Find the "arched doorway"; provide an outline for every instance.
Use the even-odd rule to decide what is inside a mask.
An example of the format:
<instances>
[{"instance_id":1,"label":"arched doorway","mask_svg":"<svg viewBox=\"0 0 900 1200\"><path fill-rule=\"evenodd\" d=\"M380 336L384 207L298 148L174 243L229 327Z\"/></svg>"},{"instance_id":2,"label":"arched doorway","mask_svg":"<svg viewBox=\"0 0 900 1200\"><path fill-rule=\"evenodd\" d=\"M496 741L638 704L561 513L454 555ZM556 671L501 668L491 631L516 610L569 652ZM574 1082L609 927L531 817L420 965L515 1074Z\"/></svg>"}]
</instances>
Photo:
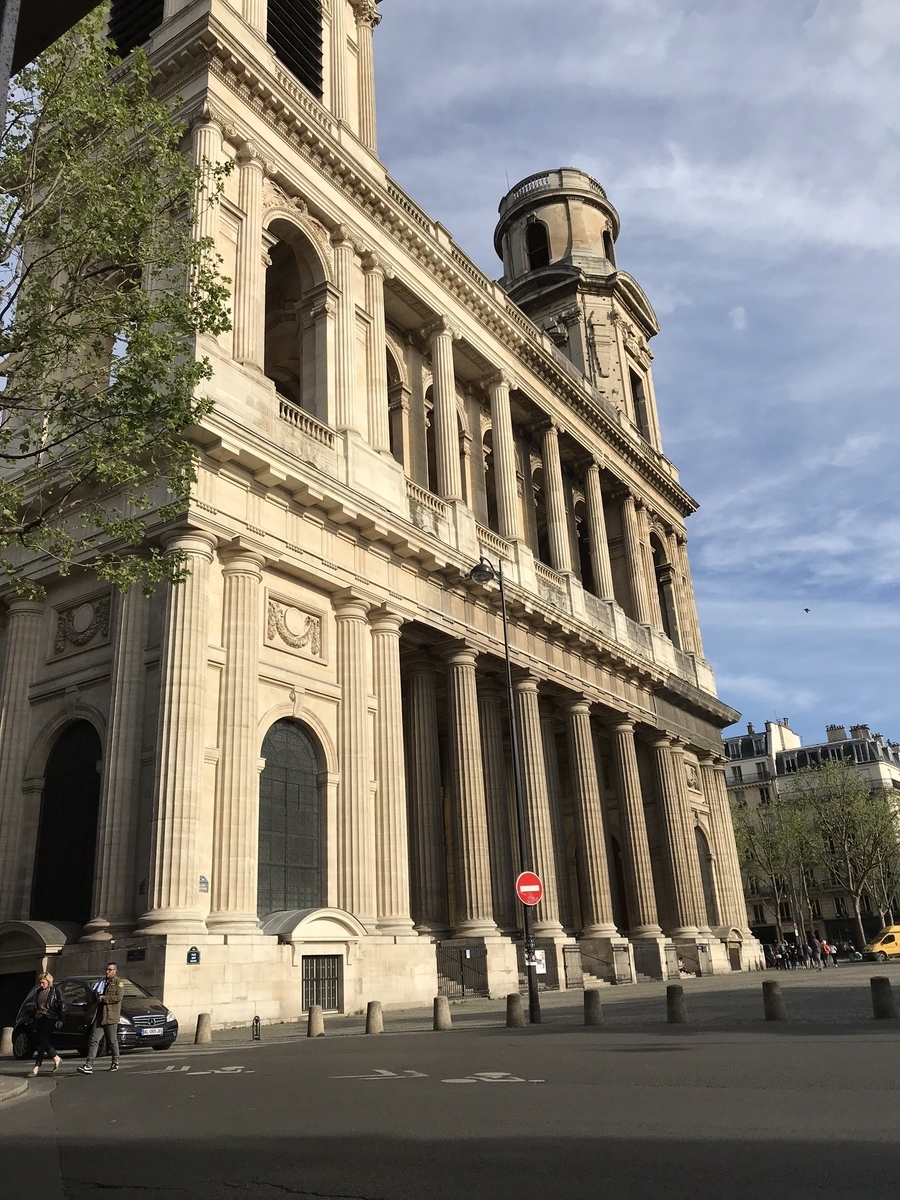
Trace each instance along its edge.
<instances>
[{"instance_id":1,"label":"arched doorway","mask_svg":"<svg viewBox=\"0 0 900 1200\"><path fill-rule=\"evenodd\" d=\"M712 858L708 841L702 829L698 825L695 829L695 835L703 888L706 913L706 921L709 926L714 928L720 924L714 884L712 866Z\"/></svg>"},{"instance_id":2,"label":"arched doorway","mask_svg":"<svg viewBox=\"0 0 900 1200\"><path fill-rule=\"evenodd\" d=\"M59 736L48 758L42 795L37 850L34 867L31 918L35 920L62 921L84 925L90 920L94 877L101 778L98 767L102 754L100 738L92 725L83 719L68 726Z\"/></svg>"},{"instance_id":3,"label":"arched doorway","mask_svg":"<svg viewBox=\"0 0 900 1200\"><path fill-rule=\"evenodd\" d=\"M262 754L266 764L260 779L258 883L258 913L261 919L274 912L319 908L325 903L324 838L325 826L318 744L304 726L289 718L277 721L269 730L263 743Z\"/></svg>"}]
</instances>

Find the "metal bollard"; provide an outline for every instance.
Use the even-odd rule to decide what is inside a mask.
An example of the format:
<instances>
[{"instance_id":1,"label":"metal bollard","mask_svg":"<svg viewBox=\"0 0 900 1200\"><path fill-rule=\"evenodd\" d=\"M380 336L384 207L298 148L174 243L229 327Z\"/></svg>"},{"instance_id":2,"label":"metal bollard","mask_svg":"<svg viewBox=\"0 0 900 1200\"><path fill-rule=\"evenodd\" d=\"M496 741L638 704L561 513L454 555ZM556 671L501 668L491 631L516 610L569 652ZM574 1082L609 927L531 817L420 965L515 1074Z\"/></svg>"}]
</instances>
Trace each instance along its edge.
<instances>
[{"instance_id":1,"label":"metal bollard","mask_svg":"<svg viewBox=\"0 0 900 1200\"><path fill-rule=\"evenodd\" d=\"M781 989L780 983L773 980L766 980L762 985L765 1021L782 1021L787 1019L787 1015Z\"/></svg>"},{"instance_id":2,"label":"metal bollard","mask_svg":"<svg viewBox=\"0 0 900 1200\"><path fill-rule=\"evenodd\" d=\"M307 1038L315 1038L325 1036L325 1031L323 1010L321 1005L312 1005L309 1010L308 1014L307 1033Z\"/></svg>"},{"instance_id":3,"label":"metal bollard","mask_svg":"<svg viewBox=\"0 0 900 1200\"><path fill-rule=\"evenodd\" d=\"M253 1041L261 1041L261 1022L259 1017L257 1014L253 1019L251 1026L251 1037Z\"/></svg>"},{"instance_id":4,"label":"metal bollard","mask_svg":"<svg viewBox=\"0 0 900 1200\"><path fill-rule=\"evenodd\" d=\"M212 1042L211 1019L211 1014L207 1013L201 1013L198 1015L195 1035L194 1044L207 1044Z\"/></svg>"},{"instance_id":5,"label":"metal bollard","mask_svg":"<svg viewBox=\"0 0 900 1200\"><path fill-rule=\"evenodd\" d=\"M0 1033L0 1056L5 1057L11 1057L13 1054L13 1039L14 1027L3 1027Z\"/></svg>"},{"instance_id":6,"label":"metal bollard","mask_svg":"<svg viewBox=\"0 0 900 1200\"><path fill-rule=\"evenodd\" d=\"M444 996L438 996L434 998L433 1021L433 1029L436 1031L447 1031L452 1029L452 1021L449 1004L449 999Z\"/></svg>"},{"instance_id":7,"label":"metal bollard","mask_svg":"<svg viewBox=\"0 0 900 1200\"><path fill-rule=\"evenodd\" d=\"M686 1023L688 1019L683 985L677 984L669 984L666 991L667 1022L671 1024Z\"/></svg>"},{"instance_id":8,"label":"metal bollard","mask_svg":"<svg viewBox=\"0 0 900 1200\"><path fill-rule=\"evenodd\" d=\"M587 988L584 992L584 1022L585 1026L595 1026L604 1024L604 1019L599 990L596 988Z\"/></svg>"},{"instance_id":9,"label":"metal bollard","mask_svg":"<svg viewBox=\"0 0 900 1200\"><path fill-rule=\"evenodd\" d=\"M380 1001L370 1001L367 1006L366 1025L366 1034L380 1034L384 1033L382 1006Z\"/></svg>"},{"instance_id":10,"label":"metal bollard","mask_svg":"<svg viewBox=\"0 0 900 1200\"><path fill-rule=\"evenodd\" d=\"M874 1019L883 1020L898 1020L898 1013L893 995L891 982L888 977L871 977L870 984Z\"/></svg>"},{"instance_id":11,"label":"metal bollard","mask_svg":"<svg viewBox=\"0 0 900 1200\"><path fill-rule=\"evenodd\" d=\"M521 995L518 993L511 993L507 995L507 1003L506 1028L525 1028L525 1018Z\"/></svg>"}]
</instances>

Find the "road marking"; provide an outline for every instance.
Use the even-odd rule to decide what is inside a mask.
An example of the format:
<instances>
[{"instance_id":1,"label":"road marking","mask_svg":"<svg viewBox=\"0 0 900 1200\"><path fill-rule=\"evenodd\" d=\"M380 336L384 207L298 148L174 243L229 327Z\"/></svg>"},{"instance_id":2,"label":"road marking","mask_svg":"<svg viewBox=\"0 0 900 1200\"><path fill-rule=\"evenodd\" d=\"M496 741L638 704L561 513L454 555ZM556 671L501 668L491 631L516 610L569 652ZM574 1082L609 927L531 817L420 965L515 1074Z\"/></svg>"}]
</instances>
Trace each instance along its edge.
<instances>
[{"instance_id":1,"label":"road marking","mask_svg":"<svg viewBox=\"0 0 900 1200\"><path fill-rule=\"evenodd\" d=\"M331 1078L336 1079L350 1079L367 1080L390 1079L415 1078L427 1078L427 1075L417 1071L411 1070L405 1070L399 1073L382 1069L376 1069L372 1074L352 1075L348 1075Z\"/></svg>"},{"instance_id":2,"label":"road marking","mask_svg":"<svg viewBox=\"0 0 900 1200\"><path fill-rule=\"evenodd\" d=\"M190 1066L180 1066L170 1065L160 1070L140 1071L134 1072L135 1074L150 1075L164 1074L169 1075L178 1075L189 1074L192 1078L199 1075L220 1074L236 1075L241 1074L251 1074L256 1072L241 1066L230 1066L217 1069L204 1071L192 1070Z\"/></svg>"},{"instance_id":3,"label":"road marking","mask_svg":"<svg viewBox=\"0 0 900 1200\"><path fill-rule=\"evenodd\" d=\"M440 1082L451 1084L503 1083L546 1083L544 1079L534 1079L528 1080L503 1072L483 1072L467 1077L444 1079Z\"/></svg>"}]
</instances>

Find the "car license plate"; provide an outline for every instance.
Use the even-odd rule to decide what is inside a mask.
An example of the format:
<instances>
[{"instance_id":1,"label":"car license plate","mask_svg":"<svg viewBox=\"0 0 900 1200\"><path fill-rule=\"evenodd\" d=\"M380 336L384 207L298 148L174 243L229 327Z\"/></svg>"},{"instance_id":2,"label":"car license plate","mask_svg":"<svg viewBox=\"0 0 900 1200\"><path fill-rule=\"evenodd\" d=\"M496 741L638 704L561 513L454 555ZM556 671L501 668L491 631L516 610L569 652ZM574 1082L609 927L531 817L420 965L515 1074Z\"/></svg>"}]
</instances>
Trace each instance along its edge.
<instances>
[{"instance_id":1,"label":"car license plate","mask_svg":"<svg viewBox=\"0 0 900 1200\"><path fill-rule=\"evenodd\" d=\"M160 1028L149 1028L141 1030L141 1036L146 1037L161 1036L164 1031Z\"/></svg>"}]
</instances>

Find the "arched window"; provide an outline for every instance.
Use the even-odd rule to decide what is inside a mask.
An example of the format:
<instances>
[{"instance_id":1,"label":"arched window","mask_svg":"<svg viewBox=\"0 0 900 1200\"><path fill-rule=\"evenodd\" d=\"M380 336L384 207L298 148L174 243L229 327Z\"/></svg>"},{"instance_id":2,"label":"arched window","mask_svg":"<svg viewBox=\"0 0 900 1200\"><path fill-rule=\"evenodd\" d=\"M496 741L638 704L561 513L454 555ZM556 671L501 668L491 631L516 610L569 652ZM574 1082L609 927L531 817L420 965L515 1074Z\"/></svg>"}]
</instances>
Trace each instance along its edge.
<instances>
[{"instance_id":1,"label":"arched window","mask_svg":"<svg viewBox=\"0 0 900 1200\"><path fill-rule=\"evenodd\" d=\"M668 563L666 552L660 539L655 533L651 533L650 540L657 593L664 631L675 646L681 647L680 632L674 582L674 568Z\"/></svg>"},{"instance_id":2,"label":"arched window","mask_svg":"<svg viewBox=\"0 0 900 1200\"><path fill-rule=\"evenodd\" d=\"M529 269L533 271L550 265L551 254L548 228L542 221L532 221L526 227L526 245L529 261Z\"/></svg>"},{"instance_id":3,"label":"arched window","mask_svg":"<svg viewBox=\"0 0 900 1200\"><path fill-rule=\"evenodd\" d=\"M532 473L532 485L534 501L535 525L537 544L534 548L538 557L545 565L552 566L549 537L544 473L542 468L537 468Z\"/></svg>"},{"instance_id":4,"label":"arched window","mask_svg":"<svg viewBox=\"0 0 900 1200\"><path fill-rule=\"evenodd\" d=\"M706 912L706 923L712 927L717 927L720 923L712 869L712 858L708 841L705 834L698 825L695 829L696 844L700 867Z\"/></svg>"},{"instance_id":5,"label":"arched window","mask_svg":"<svg viewBox=\"0 0 900 1200\"><path fill-rule=\"evenodd\" d=\"M613 239L609 231L605 230L603 234L603 238L604 254L609 263L614 267L616 266L615 252Z\"/></svg>"},{"instance_id":6,"label":"arched window","mask_svg":"<svg viewBox=\"0 0 900 1200\"><path fill-rule=\"evenodd\" d=\"M293 246L282 240L272 248L269 254L270 263L266 272L265 375L274 382L278 392L299 407L303 407L303 353L296 308L302 297L302 287Z\"/></svg>"},{"instance_id":7,"label":"arched window","mask_svg":"<svg viewBox=\"0 0 900 1200\"><path fill-rule=\"evenodd\" d=\"M499 532L499 527L497 505L496 482L493 448L493 435L492 430L488 430L484 435L482 447L483 452L486 522L489 528Z\"/></svg>"},{"instance_id":8,"label":"arched window","mask_svg":"<svg viewBox=\"0 0 900 1200\"><path fill-rule=\"evenodd\" d=\"M319 908L325 901L324 847L325 829L318 747L310 733L301 725L290 719L282 719L270 728L263 743L262 754L266 764L260 779L258 878L258 915L263 918L274 911Z\"/></svg>"},{"instance_id":9,"label":"arched window","mask_svg":"<svg viewBox=\"0 0 900 1200\"><path fill-rule=\"evenodd\" d=\"M433 385L427 389L425 397L425 412L424 416L425 430L427 476L427 487L433 494L438 495L438 482L436 436L435 424L436 420L433 397Z\"/></svg>"},{"instance_id":10,"label":"arched window","mask_svg":"<svg viewBox=\"0 0 900 1200\"><path fill-rule=\"evenodd\" d=\"M650 440L650 424L644 379L634 369L629 369L630 387L633 405L634 421L640 433L646 440Z\"/></svg>"},{"instance_id":11,"label":"arched window","mask_svg":"<svg viewBox=\"0 0 900 1200\"><path fill-rule=\"evenodd\" d=\"M577 539L581 580L583 588L594 594L598 594L594 577L591 550L590 533L588 525L586 507L584 501L579 500L574 507L574 516Z\"/></svg>"},{"instance_id":12,"label":"arched window","mask_svg":"<svg viewBox=\"0 0 900 1200\"><path fill-rule=\"evenodd\" d=\"M329 423L329 404L327 374L328 317L327 306L319 302L326 277L317 252L305 234L286 219L278 218L270 225L269 234L280 238L268 252L269 263L265 279L265 320L264 371L282 397L313 415L322 422Z\"/></svg>"},{"instance_id":13,"label":"arched window","mask_svg":"<svg viewBox=\"0 0 900 1200\"><path fill-rule=\"evenodd\" d=\"M37 850L34 869L31 918L35 920L67 921L82 925L90 921L94 877L100 791L99 762L102 756L100 739L93 725L83 719L68 726L58 737L48 759L42 796Z\"/></svg>"},{"instance_id":14,"label":"arched window","mask_svg":"<svg viewBox=\"0 0 900 1200\"><path fill-rule=\"evenodd\" d=\"M400 371L392 353L388 349L386 357L390 449L392 457L403 466L407 466L405 451L404 420L405 420L403 386Z\"/></svg>"}]
</instances>

